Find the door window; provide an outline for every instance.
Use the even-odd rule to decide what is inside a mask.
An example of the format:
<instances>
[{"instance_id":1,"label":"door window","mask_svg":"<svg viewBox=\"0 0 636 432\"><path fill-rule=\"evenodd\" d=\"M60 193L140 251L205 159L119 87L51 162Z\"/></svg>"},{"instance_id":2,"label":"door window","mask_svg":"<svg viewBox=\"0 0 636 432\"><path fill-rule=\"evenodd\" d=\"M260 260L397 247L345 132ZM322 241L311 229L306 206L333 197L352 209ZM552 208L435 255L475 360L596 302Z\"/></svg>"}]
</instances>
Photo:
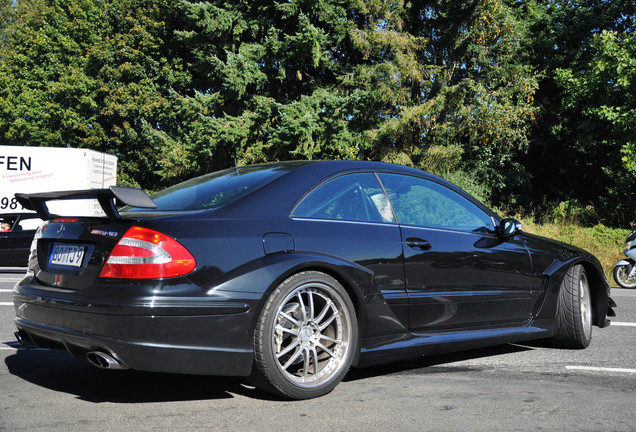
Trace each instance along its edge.
<instances>
[{"instance_id":1,"label":"door window","mask_svg":"<svg viewBox=\"0 0 636 432\"><path fill-rule=\"evenodd\" d=\"M417 177L397 174L381 173L379 176L388 194L400 224L474 232L493 231L493 223L491 217L474 203L456 192L438 183Z\"/></svg>"}]
</instances>

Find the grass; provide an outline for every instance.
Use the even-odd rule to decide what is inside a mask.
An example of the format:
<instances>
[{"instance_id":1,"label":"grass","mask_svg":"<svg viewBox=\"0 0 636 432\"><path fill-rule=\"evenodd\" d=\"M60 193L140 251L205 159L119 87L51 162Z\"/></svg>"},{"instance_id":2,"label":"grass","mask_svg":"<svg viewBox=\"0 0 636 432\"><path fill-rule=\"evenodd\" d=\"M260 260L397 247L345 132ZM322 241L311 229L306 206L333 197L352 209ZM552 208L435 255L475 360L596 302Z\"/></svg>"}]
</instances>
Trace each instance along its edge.
<instances>
[{"instance_id":1,"label":"grass","mask_svg":"<svg viewBox=\"0 0 636 432\"><path fill-rule=\"evenodd\" d=\"M591 227L582 227L575 224L560 222L537 223L530 219L522 219L523 227L524 231L546 237L561 241L583 248L597 257L602 265L606 276L611 285L616 286L612 275L613 267L616 262L624 257L622 252L624 243L631 231L627 229L610 228L601 224Z\"/></svg>"}]
</instances>

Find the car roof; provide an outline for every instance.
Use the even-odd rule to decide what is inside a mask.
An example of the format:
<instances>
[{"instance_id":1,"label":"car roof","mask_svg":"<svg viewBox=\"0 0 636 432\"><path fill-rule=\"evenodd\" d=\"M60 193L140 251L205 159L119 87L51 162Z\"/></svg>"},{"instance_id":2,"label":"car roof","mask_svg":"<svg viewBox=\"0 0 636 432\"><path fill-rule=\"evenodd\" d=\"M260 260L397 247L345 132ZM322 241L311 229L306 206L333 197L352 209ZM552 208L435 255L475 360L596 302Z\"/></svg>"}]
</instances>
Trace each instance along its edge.
<instances>
[{"instance_id":1,"label":"car roof","mask_svg":"<svg viewBox=\"0 0 636 432\"><path fill-rule=\"evenodd\" d=\"M8 218L15 219L19 217L22 218L29 218L40 217L34 212L15 212L11 213L0 213L0 218Z\"/></svg>"},{"instance_id":2,"label":"car roof","mask_svg":"<svg viewBox=\"0 0 636 432\"><path fill-rule=\"evenodd\" d=\"M338 174L350 171L388 171L420 176L436 180L445 183L449 183L444 180L428 172L405 166L382 162L355 160L316 160L314 161L286 161L271 163L261 164L267 166L283 166L296 165L283 177L289 180L298 181L300 177L304 178L313 183Z\"/></svg>"},{"instance_id":3,"label":"car roof","mask_svg":"<svg viewBox=\"0 0 636 432\"><path fill-rule=\"evenodd\" d=\"M390 172L423 177L443 184L462 193L457 187L438 177L424 171L404 166L381 162L352 160L320 160L316 161L303 161L281 162L262 164L270 167L279 165L288 167L291 163L296 166L278 178L245 197L224 207L212 210L220 216L231 217L283 217L288 215L293 205L308 191L317 184L329 178L349 172Z\"/></svg>"}]
</instances>

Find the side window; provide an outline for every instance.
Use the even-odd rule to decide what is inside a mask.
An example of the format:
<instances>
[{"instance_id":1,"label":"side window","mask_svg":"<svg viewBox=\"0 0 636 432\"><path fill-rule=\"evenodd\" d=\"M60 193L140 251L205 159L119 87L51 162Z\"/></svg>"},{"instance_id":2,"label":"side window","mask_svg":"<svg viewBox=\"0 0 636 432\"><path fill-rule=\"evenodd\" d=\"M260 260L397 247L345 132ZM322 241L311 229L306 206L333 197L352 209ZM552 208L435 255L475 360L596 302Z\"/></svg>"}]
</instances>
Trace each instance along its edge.
<instances>
[{"instance_id":1,"label":"side window","mask_svg":"<svg viewBox=\"0 0 636 432\"><path fill-rule=\"evenodd\" d=\"M393 223L394 219L390 204L374 173L357 173L340 176L330 180L316 188L305 197L293 212L293 217L300 217L342 220Z\"/></svg>"},{"instance_id":2,"label":"side window","mask_svg":"<svg viewBox=\"0 0 636 432\"><path fill-rule=\"evenodd\" d=\"M493 224L489 215L473 203L454 191L435 182L416 177L404 175L383 173L379 176L390 198L400 224L431 227L473 232L493 229Z\"/></svg>"}]
</instances>

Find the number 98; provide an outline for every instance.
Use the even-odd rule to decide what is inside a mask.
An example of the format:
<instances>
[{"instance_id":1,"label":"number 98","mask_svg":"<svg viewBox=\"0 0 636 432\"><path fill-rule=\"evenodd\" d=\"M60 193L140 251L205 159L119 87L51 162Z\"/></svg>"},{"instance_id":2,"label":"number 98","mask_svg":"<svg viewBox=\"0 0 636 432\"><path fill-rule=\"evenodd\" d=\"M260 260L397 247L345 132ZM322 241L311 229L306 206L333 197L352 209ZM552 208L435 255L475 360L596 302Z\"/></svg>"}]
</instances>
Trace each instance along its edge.
<instances>
[{"instance_id":1,"label":"number 98","mask_svg":"<svg viewBox=\"0 0 636 432\"><path fill-rule=\"evenodd\" d=\"M9 197L2 197L0 200L0 209L5 209L9 208L9 209L13 210L17 209L18 205L16 198L9 199Z\"/></svg>"}]
</instances>

